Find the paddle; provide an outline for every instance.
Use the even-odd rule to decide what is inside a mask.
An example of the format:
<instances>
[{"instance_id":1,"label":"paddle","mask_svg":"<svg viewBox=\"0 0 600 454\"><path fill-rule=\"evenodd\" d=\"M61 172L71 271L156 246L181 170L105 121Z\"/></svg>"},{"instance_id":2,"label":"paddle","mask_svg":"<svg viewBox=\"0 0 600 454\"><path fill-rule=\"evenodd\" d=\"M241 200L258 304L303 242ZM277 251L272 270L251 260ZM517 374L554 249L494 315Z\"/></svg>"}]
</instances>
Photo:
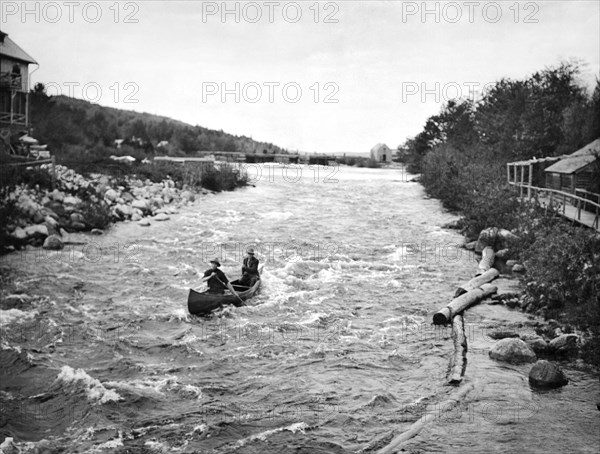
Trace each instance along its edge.
<instances>
[{"instance_id":1,"label":"paddle","mask_svg":"<svg viewBox=\"0 0 600 454\"><path fill-rule=\"evenodd\" d=\"M244 301L239 297L238 293L233 290L233 285L232 287L230 283L229 285L231 286L232 293L238 298L242 305L245 305ZM227 287L227 285L221 281L215 273L215 275L214 277L225 287Z\"/></svg>"}]
</instances>

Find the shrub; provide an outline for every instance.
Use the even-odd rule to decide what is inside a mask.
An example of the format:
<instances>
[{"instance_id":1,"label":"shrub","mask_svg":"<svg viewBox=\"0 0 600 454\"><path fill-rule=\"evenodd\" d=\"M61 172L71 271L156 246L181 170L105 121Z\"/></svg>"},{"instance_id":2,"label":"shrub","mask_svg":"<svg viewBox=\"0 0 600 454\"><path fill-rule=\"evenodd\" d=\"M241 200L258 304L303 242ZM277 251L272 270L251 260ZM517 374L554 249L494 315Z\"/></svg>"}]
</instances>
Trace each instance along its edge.
<instances>
[{"instance_id":1,"label":"shrub","mask_svg":"<svg viewBox=\"0 0 600 454\"><path fill-rule=\"evenodd\" d=\"M110 225L112 220L110 210L108 206L105 202L94 202L87 200L79 204L79 209L85 220L86 226L90 229L96 228L101 229L105 229Z\"/></svg>"}]
</instances>

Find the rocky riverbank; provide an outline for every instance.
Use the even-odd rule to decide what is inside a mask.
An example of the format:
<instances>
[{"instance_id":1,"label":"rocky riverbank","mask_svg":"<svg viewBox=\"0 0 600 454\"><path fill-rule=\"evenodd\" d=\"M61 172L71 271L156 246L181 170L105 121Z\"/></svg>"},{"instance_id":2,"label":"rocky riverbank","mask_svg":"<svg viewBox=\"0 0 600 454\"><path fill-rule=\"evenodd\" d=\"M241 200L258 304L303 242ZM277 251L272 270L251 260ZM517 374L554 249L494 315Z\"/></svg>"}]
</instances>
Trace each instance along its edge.
<instances>
[{"instance_id":1,"label":"rocky riverbank","mask_svg":"<svg viewBox=\"0 0 600 454\"><path fill-rule=\"evenodd\" d=\"M4 196L3 205L7 214L2 229L2 252L20 249L28 245L50 249L62 249L68 233L86 231L99 235L114 222L137 222L143 226L148 226L154 221L166 221L173 210L180 206L194 201L198 193L187 187L178 188L173 180L168 177L161 182L153 182L129 176L118 179L101 174L95 174L85 177L64 166L56 165L56 178L53 190L22 184L13 189ZM41 170L50 173L52 169L48 166L41 166ZM202 188L201 194L213 192Z\"/></svg>"}]
</instances>

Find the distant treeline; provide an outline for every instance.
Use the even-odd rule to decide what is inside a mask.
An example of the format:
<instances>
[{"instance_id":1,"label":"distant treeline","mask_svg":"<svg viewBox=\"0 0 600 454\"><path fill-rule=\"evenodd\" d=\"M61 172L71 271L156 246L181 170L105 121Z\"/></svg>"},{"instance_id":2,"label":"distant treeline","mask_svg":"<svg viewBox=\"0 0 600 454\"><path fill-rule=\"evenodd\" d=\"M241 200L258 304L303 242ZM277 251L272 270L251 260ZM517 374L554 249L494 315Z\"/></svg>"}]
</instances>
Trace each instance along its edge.
<instances>
[{"instance_id":1,"label":"distant treeline","mask_svg":"<svg viewBox=\"0 0 600 454\"><path fill-rule=\"evenodd\" d=\"M112 154L120 155L129 154L141 159L155 154L177 156L193 155L198 151L223 151L264 154L283 153L288 151L270 143L259 142L247 137L232 135L224 132L191 125L169 118L150 114L105 107L82 100L63 96L47 96L44 84L38 83L31 92L30 100L31 118L34 137L42 143L49 145L49 149L62 160L80 159L84 157L100 158ZM115 139L125 140L118 151L115 145ZM159 148L156 146L164 140L169 143Z\"/></svg>"}]
</instances>

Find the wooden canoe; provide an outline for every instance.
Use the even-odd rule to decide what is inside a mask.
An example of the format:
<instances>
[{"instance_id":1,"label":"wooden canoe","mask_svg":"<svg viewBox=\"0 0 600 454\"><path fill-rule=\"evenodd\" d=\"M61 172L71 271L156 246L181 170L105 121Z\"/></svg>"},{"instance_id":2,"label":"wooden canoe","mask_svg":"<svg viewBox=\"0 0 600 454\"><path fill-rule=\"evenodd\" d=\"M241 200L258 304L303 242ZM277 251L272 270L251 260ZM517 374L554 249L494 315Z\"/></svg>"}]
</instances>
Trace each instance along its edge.
<instances>
[{"instance_id":1,"label":"wooden canoe","mask_svg":"<svg viewBox=\"0 0 600 454\"><path fill-rule=\"evenodd\" d=\"M232 294L213 294L206 292L198 292L192 289L190 289L188 296L188 310L190 314L199 315L207 314L216 309L225 305L232 305L239 307L243 305L242 301L245 301L253 297L259 290L261 283L260 277L253 286L246 290L242 291L238 291L239 298ZM236 289L235 281L232 283ZM258 270L262 271L262 267Z\"/></svg>"}]
</instances>

